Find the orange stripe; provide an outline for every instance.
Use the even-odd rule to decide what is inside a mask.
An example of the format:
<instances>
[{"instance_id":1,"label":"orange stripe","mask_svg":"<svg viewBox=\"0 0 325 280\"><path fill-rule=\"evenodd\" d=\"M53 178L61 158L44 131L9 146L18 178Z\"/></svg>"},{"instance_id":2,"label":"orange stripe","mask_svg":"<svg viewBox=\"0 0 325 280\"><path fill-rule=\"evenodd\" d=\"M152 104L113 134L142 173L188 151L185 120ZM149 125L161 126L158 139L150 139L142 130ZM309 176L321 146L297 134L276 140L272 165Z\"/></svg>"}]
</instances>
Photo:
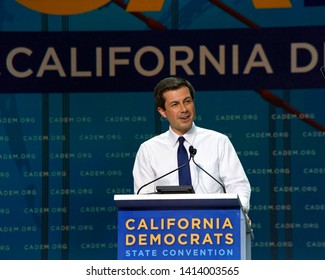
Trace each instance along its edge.
<instances>
[{"instance_id":1,"label":"orange stripe","mask_svg":"<svg viewBox=\"0 0 325 280\"><path fill-rule=\"evenodd\" d=\"M252 0L253 4L256 9L268 9L285 8L291 8L292 6L291 1L289 0Z\"/></svg>"},{"instance_id":2,"label":"orange stripe","mask_svg":"<svg viewBox=\"0 0 325 280\"><path fill-rule=\"evenodd\" d=\"M71 15L84 13L92 11L97 9L112 1L110 0L93 0L89 1L81 0L41 0L43 1L37 0L15 0L19 3L27 8L41 13L55 15Z\"/></svg>"},{"instance_id":3,"label":"orange stripe","mask_svg":"<svg viewBox=\"0 0 325 280\"><path fill-rule=\"evenodd\" d=\"M161 11L162 8L164 3L164 0L130 0L130 1L127 7L127 11L130 12L157 12Z\"/></svg>"}]
</instances>

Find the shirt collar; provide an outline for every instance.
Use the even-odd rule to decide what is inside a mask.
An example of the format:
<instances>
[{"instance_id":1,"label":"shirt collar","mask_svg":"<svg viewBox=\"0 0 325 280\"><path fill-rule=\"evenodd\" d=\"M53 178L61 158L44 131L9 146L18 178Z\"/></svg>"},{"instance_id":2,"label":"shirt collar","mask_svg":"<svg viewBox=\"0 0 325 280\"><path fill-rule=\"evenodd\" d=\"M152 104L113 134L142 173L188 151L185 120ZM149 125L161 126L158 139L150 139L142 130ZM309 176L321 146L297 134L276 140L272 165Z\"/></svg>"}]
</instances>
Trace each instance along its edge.
<instances>
[{"instance_id":1,"label":"shirt collar","mask_svg":"<svg viewBox=\"0 0 325 280\"><path fill-rule=\"evenodd\" d=\"M187 133L186 132L183 136L187 142L191 145L193 145L194 138L197 130L195 125L193 122L192 127ZM174 132L171 128L170 126L169 128L169 137L172 145L174 146L178 144L178 139L180 136Z\"/></svg>"}]
</instances>

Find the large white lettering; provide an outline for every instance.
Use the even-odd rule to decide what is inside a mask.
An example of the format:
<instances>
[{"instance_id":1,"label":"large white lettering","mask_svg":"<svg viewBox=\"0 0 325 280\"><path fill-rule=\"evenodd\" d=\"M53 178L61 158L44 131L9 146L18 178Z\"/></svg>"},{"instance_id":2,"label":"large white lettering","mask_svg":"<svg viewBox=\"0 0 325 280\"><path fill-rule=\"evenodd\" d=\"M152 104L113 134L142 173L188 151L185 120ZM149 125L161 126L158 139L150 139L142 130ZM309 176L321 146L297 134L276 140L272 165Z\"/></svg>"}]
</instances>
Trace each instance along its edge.
<instances>
[{"instance_id":1,"label":"large white lettering","mask_svg":"<svg viewBox=\"0 0 325 280\"><path fill-rule=\"evenodd\" d=\"M14 65L14 59L19 55L24 54L22 55L27 55L29 58L32 54L32 52L30 49L22 47L21 47L13 49L10 53L9 51L9 53L6 60L6 65L9 72L12 76L19 78L25 78L31 76L33 73L34 72L30 69L26 69L24 72L23 70L19 71Z\"/></svg>"},{"instance_id":2,"label":"large white lettering","mask_svg":"<svg viewBox=\"0 0 325 280\"><path fill-rule=\"evenodd\" d=\"M119 65L128 65L130 64L130 60L128 59L119 59L115 56L117 56L117 53L130 53L131 51L131 47L111 47L109 50L110 63L109 66L109 72L112 77L116 76L116 66Z\"/></svg>"},{"instance_id":3,"label":"large white lettering","mask_svg":"<svg viewBox=\"0 0 325 280\"><path fill-rule=\"evenodd\" d=\"M220 74L224 75L226 72L226 68L225 64L226 60L225 46L221 45L220 47L219 45L219 61L216 59L206 46L200 46L200 75L205 75L207 66L206 65L206 60L208 60L217 71Z\"/></svg>"},{"instance_id":4,"label":"large white lettering","mask_svg":"<svg viewBox=\"0 0 325 280\"><path fill-rule=\"evenodd\" d=\"M316 65L318 61L318 53L316 48L312 45L308 43L292 43L291 46L291 73L305 73L311 71ZM306 58L306 53L310 55L310 59L308 64L302 65L298 65L298 53L300 53L303 52L304 54L304 58Z\"/></svg>"},{"instance_id":5,"label":"large white lettering","mask_svg":"<svg viewBox=\"0 0 325 280\"><path fill-rule=\"evenodd\" d=\"M36 76L38 77L42 77L43 76L45 71L54 71L58 72L59 76L62 77L66 77L66 73L65 72L58 56L55 49L51 47L49 48L48 48L46 52L40 67L38 71Z\"/></svg>"},{"instance_id":6,"label":"large white lettering","mask_svg":"<svg viewBox=\"0 0 325 280\"><path fill-rule=\"evenodd\" d=\"M189 65L193 60L194 58L194 53L192 49L190 47L186 46L172 46L170 49L170 71L171 75L176 75L177 71L176 70L177 66L181 66L188 75L194 75L193 71ZM182 59L177 59L177 55L178 53L182 53L186 55L186 58L181 60Z\"/></svg>"},{"instance_id":7,"label":"large white lettering","mask_svg":"<svg viewBox=\"0 0 325 280\"><path fill-rule=\"evenodd\" d=\"M173 75L185 74L190 75L210 76L217 75L250 75L254 70L258 69L270 75L274 73L270 58L261 44L255 44L250 51L245 50L244 55L240 51L240 45L233 45L217 45L213 47L202 45L195 47L184 45L171 46L167 49L162 49L156 46L144 46L136 48L130 46L108 47L97 46L92 49L84 49L73 47L68 49L68 54L53 47L49 47L42 51L20 46L9 51L6 58L6 66L8 73L14 77L21 79L33 77L42 78L49 72L60 78L73 77L116 77L119 73L134 73L146 77L152 77L158 75L163 71ZM320 55L318 49L312 44L305 42L297 42L291 44L290 54L286 54L291 57L290 68L291 73L304 73L312 71L318 64Z\"/></svg>"},{"instance_id":8,"label":"large white lettering","mask_svg":"<svg viewBox=\"0 0 325 280\"><path fill-rule=\"evenodd\" d=\"M157 48L152 46L148 46L142 48L136 53L134 61L135 61L135 67L138 73L139 73L144 76L154 76L158 74L163 68L164 64L164 60L163 53ZM141 60L143 56L144 55L148 53L150 53L154 54L157 59L157 65L151 70L146 70L142 65Z\"/></svg>"},{"instance_id":9,"label":"large white lettering","mask_svg":"<svg viewBox=\"0 0 325 280\"><path fill-rule=\"evenodd\" d=\"M261 44L256 44L253 49L249 58L246 66L243 73L245 74L249 74L251 72L252 68L259 67L265 68L266 72L269 74L273 73L273 71L268 60L263 48ZM258 58L259 56L260 60Z\"/></svg>"}]
</instances>

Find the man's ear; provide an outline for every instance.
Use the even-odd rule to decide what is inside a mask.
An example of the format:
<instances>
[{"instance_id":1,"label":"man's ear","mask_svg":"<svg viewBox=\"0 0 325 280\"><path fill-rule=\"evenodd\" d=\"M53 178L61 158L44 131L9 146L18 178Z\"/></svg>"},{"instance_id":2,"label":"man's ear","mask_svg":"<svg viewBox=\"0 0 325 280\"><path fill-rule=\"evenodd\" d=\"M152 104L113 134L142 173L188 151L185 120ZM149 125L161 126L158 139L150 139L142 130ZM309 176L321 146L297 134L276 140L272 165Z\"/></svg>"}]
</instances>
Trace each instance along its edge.
<instances>
[{"instance_id":1,"label":"man's ear","mask_svg":"<svg viewBox=\"0 0 325 280\"><path fill-rule=\"evenodd\" d=\"M157 110L160 114L162 117L166 118L165 110L163 108L159 107L158 106Z\"/></svg>"}]
</instances>

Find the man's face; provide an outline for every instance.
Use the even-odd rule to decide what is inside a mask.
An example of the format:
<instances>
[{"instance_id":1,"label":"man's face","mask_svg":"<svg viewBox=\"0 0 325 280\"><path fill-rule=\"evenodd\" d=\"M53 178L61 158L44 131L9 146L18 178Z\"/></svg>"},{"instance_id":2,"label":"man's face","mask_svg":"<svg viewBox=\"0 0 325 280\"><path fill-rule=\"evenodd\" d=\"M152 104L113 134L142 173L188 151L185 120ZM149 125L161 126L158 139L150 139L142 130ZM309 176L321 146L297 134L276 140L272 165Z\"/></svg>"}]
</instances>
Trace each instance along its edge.
<instances>
[{"instance_id":1,"label":"man's face","mask_svg":"<svg viewBox=\"0 0 325 280\"><path fill-rule=\"evenodd\" d=\"M158 109L159 113L169 121L172 130L179 135L183 135L184 134L191 129L195 116L195 107L194 102L187 87L183 87L176 90L171 90L164 93L165 101L165 110L160 107Z\"/></svg>"}]
</instances>

